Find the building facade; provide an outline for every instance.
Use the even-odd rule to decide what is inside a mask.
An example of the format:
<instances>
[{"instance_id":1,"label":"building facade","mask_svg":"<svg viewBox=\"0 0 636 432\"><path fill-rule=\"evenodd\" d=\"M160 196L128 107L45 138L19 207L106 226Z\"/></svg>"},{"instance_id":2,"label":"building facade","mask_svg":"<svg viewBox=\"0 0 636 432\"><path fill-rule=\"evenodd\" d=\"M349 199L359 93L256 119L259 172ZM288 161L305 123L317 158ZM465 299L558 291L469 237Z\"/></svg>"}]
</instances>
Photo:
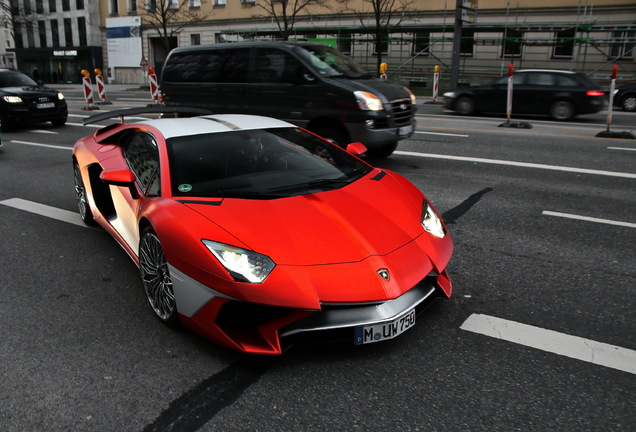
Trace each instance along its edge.
<instances>
[{"instance_id":1,"label":"building facade","mask_svg":"<svg viewBox=\"0 0 636 432\"><path fill-rule=\"evenodd\" d=\"M16 63L14 67L47 83L81 83L81 69L87 69L92 71L96 68L101 68L103 64L100 11L98 2L87 0L4 0L4 4L9 7L12 17L12 27L15 46L8 50L15 55Z\"/></svg>"}]
</instances>

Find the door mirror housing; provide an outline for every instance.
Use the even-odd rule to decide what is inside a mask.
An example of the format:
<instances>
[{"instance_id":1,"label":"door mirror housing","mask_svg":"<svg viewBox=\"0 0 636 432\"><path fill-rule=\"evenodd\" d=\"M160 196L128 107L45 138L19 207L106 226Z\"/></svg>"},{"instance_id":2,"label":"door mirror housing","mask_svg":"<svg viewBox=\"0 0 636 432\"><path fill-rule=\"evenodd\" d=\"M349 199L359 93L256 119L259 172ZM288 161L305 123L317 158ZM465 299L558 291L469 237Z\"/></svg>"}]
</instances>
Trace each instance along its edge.
<instances>
[{"instance_id":1,"label":"door mirror housing","mask_svg":"<svg viewBox=\"0 0 636 432\"><path fill-rule=\"evenodd\" d=\"M363 143L359 142L355 142L347 145L346 150L349 153L353 155L358 156L364 154L367 150L367 148Z\"/></svg>"}]
</instances>

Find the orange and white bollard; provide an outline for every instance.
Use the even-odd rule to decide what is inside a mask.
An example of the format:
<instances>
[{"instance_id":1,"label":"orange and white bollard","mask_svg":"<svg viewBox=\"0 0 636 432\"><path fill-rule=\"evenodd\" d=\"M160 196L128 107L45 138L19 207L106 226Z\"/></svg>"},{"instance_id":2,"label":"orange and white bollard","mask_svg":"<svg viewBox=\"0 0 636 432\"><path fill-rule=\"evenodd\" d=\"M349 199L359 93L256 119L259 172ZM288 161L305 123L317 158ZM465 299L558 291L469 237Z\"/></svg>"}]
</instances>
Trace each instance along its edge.
<instances>
[{"instance_id":1,"label":"orange and white bollard","mask_svg":"<svg viewBox=\"0 0 636 432\"><path fill-rule=\"evenodd\" d=\"M381 63L379 73L380 71L380 78L384 80L388 79L387 78L386 71L388 67L387 63Z\"/></svg>"},{"instance_id":2,"label":"orange and white bollard","mask_svg":"<svg viewBox=\"0 0 636 432\"><path fill-rule=\"evenodd\" d=\"M96 86L97 84L98 95L101 101L96 103L100 104L111 104L111 102L107 102L106 99L106 92L104 80L101 70L97 67L94 71L96 75L95 76Z\"/></svg>"}]
</instances>

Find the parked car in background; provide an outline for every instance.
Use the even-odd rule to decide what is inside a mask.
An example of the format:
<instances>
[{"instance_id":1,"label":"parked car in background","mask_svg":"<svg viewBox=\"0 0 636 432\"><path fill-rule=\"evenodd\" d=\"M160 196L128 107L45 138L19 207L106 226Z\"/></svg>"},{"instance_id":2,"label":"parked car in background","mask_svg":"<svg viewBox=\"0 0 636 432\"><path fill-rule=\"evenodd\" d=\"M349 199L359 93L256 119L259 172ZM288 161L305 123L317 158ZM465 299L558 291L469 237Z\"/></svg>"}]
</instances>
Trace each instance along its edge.
<instances>
[{"instance_id":1,"label":"parked car in background","mask_svg":"<svg viewBox=\"0 0 636 432\"><path fill-rule=\"evenodd\" d=\"M595 113L604 108L606 101L605 93L595 84L582 74L570 71L548 70L523 70L513 73L513 101L512 114L547 115L557 120L568 120L579 114ZM497 79L488 85L459 88L444 94L445 102L448 108L462 115L469 115L477 113L496 113L507 112L507 90L508 76Z\"/></svg>"},{"instance_id":2,"label":"parked car in background","mask_svg":"<svg viewBox=\"0 0 636 432\"><path fill-rule=\"evenodd\" d=\"M67 104L62 93L43 85L27 75L16 70L0 69L0 119L3 130L8 130L14 127L46 122L50 122L55 126L61 126L66 123L68 114Z\"/></svg>"},{"instance_id":3,"label":"parked car in background","mask_svg":"<svg viewBox=\"0 0 636 432\"><path fill-rule=\"evenodd\" d=\"M615 90L614 97L614 106L622 108L624 111L628 111L632 112L636 111L636 83L632 83L621 86Z\"/></svg>"}]
</instances>

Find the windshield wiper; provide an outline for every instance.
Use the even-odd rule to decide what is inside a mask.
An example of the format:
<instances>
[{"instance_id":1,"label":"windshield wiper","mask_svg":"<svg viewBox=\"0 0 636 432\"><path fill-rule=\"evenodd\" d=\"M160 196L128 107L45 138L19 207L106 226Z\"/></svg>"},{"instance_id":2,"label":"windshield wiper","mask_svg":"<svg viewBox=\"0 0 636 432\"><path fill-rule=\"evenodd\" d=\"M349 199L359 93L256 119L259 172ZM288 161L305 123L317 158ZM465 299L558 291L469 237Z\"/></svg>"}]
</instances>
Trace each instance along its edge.
<instances>
[{"instance_id":1,"label":"windshield wiper","mask_svg":"<svg viewBox=\"0 0 636 432\"><path fill-rule=\"evenodd\" d=\"M305 189L309 190L314 188L318 188L330 186L334 186L348 184L356 179L346 176L333 179L317 179L306 182L270 188L265 191L270 192L288 190L301 189Z\"/></svg>"}]
</instances>

